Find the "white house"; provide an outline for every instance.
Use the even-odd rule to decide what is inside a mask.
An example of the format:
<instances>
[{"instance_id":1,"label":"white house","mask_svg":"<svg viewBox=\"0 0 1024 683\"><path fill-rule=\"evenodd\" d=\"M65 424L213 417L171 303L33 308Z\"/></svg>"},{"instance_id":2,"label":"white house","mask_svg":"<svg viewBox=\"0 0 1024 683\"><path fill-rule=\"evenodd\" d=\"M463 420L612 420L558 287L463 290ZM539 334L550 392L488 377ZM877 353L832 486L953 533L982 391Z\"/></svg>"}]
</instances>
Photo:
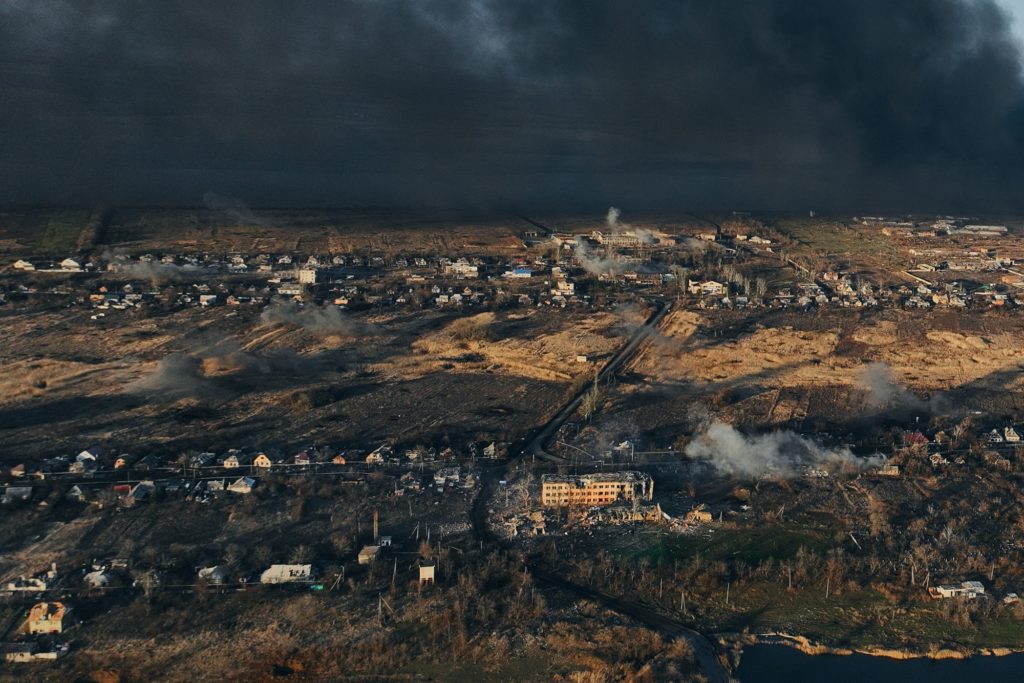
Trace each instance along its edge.
<instances>
[{"instance_id":1,"label":"white house","mask_svg":"<svg viewBox=\"0 0 1024 683\"><path fill-rule=\"evenodd\" d=\"M240 494L246 494L251 493L256 481L254 478L246 476L240 478L228 486L227 488L230 492Z\"/></svg>"},{"instance_id":2,"label":"white house","mask_svg":"<svg viewBox=\"0 0 1024 683\"><path fill-rule=\"evenodd\" d=\"M302 582L312 580L312 565L308 564L282 564L280 565L273 565L263 572L260 578L260 582L266 584L280 584L294 582Z\"/></svg>"},{"instance_id":3,"label":"white house","mask_svg":"<svg viewBox=\"0 0 1024 683\"><path fill-rule=\"evenodd\" d=\"M964 581L959 584L945 584L929 588L929 593L933 598L940 599L961 598L974 599L985 594L985 587L980 581Z\"/></svg>"}]
</instances>

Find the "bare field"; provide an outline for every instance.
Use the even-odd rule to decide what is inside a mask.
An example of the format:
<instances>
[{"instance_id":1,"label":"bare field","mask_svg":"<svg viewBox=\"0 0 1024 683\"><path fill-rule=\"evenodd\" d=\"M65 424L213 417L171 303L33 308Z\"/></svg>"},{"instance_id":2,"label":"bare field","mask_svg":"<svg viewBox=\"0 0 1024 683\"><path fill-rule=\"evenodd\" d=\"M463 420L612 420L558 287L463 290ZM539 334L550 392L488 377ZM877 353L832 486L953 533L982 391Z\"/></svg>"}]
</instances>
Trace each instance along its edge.
<instances>
[{"instance_id":1,"label":"bare field","mask_svg":"<svg viewBox=\"0 0 1024 683\"><path fill-rule=\"evenodd\" d=\"M909 390L919 397L938 397L943 404L958 411L975 410L1012 417L1024 409L1020 397L1024 382L1024 350L1020 345L1024 322L1013 316L990 314L972 316L969 324L961 316L890 311L876 314L836 310L824 316L675 311L663 322L662 335L647 346L631 364L632 380L615 388L600 427L619 433L647 431L652 440L673 443L684 437L694 405L705 406L727 421L750 428L791 426L810 431L834 429L869 417L872 387L867 375L870 364L884 364L892 392Z\"/></svg>"},{"instance_id":2,"label":"bare field","mask_svg":"<svg viewBox=\"0 0 1024 683\"><path fill-rule=\"evenodd\" d=\"M131 250L222 251L266 252L347 253L357 252L453 254L485 250L491 253L520 249L522 244L516 235L529 225L514 217L384 210L301 210L271 209L246 211L244 215L229 215L203 208L190 209L120 209L114 212L104 232L103 245Z\"/></svg>"},{"instance_id":3,"label":"bare field","mask_svg":"<svg viewBox=\"0 0 1024 683\"><path fill-rule=\"evenodd\" d=\"M240 206L220 210L203 207L179 208L117 208L108 213L94 251L114 249L132 253L154 252L205 252L288 253L298 251L309 253L449 254L456 257L467 253L509 254L522 252L521 232L532 226L516 216L490 213L356 209L251 209ZM94 210L83 208L8 208L0 212L0 257L4 262L27 256L61 258L77 253L77 243Z\"/></svg>"},{"instance_id":4,"label":"bare field","mask_svg":"<svg viewBox=\"0 0 1024 683\"><path fill-rule=\"evenodd\" d=\"M512 441L544 420L573 388L575 380L593 373L593 364L574 362L578 353L596 360L611 352L621 339L608 331L619 319L609 314L585 316L547 309L463 318L453 313L431 312L352 315L362 325L356 333L321 334L290 325L261 323L258 310L190 309L148 317L127 312L92 321L86 312L72 309L26 312L3 319L10 338L0 354L5 370L0 379L0 453L8 458L54 455L102 442L133 452L254 446L286 448L312 442L356 446L377 440L428 441L474 435Z\"/></svg>"}]
</instances>

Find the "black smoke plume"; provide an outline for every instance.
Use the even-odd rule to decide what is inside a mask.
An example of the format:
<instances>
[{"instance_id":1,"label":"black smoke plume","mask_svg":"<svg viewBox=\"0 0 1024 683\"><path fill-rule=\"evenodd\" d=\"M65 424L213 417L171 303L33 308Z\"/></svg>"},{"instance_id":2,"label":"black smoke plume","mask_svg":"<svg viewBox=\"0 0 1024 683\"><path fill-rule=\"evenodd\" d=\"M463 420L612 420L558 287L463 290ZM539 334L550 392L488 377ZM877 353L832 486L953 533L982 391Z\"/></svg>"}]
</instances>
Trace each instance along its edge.
<instances>
[{"instance_id":1,"label":"black smoke plume","mask_svg":"<svg viewBox=\"0 0 1024 683\"><path fill-rule=\"evenodd\" d=\"M1018 209L1024 127L1019 53L1005 15L992 0L569 0L269 1L11 0L0 4L0 201L196 202L207 191L246 197L263 205L356 203L550 206L601 209L607 196L634 207L751 205L762 208L920 207L935 209Z\"/></svg>"}]
</instances>

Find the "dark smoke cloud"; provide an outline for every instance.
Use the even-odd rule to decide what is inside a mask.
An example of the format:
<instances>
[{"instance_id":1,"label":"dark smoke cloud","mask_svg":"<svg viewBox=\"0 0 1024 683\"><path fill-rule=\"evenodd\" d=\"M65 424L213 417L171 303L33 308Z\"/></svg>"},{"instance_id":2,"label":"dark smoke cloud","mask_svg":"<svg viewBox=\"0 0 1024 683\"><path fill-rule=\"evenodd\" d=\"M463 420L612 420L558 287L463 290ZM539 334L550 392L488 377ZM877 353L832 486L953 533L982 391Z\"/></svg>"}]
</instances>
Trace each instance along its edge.
<instances>
[{"instance_id":1,"label":"dark smoke cloud","mask_svg":"<svg viewBox=\"0 0 1024 683\"><path fill-rule=\"evenodd\" d=\"M191 0L8 0L0 5L0 201L87 200L193 202L210 190L260 203L524 204L599 208L607 196L636 207L679 205L750 205L785 208L897 205L936 208L1016 206L1024 132L1018 50L1005 16L991 0L586 0L417 0L345 0L206 2Z\"/></svg>"}]
</instances>

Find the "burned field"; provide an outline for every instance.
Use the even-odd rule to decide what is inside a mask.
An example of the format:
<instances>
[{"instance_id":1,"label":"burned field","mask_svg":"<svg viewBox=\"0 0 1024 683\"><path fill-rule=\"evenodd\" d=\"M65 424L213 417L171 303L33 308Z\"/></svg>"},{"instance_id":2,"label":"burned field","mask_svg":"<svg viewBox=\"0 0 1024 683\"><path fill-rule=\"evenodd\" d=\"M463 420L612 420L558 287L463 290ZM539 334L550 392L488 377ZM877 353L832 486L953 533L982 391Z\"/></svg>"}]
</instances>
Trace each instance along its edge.
<instances>
[{"instance_id":1,"label":"burned field","mask_svg":"<svg viewBox=\"0 0 1024 683\"><path fill-rule=\"evenodd\" d=\"M445 330L460 318L428 311L418 316L351 315L351 323L364 325L364 332L308 330L289 322L262 324L258 311L242 309L233 314L188 310L159 315L96 321L80 310L30 311L4 318L12 340L3 350L5 399L0 407L3 453L8 456L45 456L100 440L127 451L161 449L171 453L191 449L226 448L238 445L289 448L311 442L353 444L383 440L431 443L486 435L510 442L536 426L571 391L573 376L531 361L529 354L506 328L557 341L560 327L572 322L541 313L514 321L478 323L489 330L487 340L461 340ZM616 342L595 329L594 344L609 346Z\"/></svg>"},{"instance_id":2,"label":"burned field","mask_svg":"<svg viewBox=\"0 0 1024 683\"><path fill-rule=\"evenodd\" d=\"M933 285L894 267L903 256L876 236L858 261L853 236L871 228L831 225L845 240L832 252L772 217L641 217L629 223L541 216L537 222L374 211L248 211L235 206L194 210L119 209L75 215L34 210L3 215L1 247L19 259L0 272L0 322L8 333L0 355L0 452L10 524L0 531L0 571L11 581L0 623L19 657L33 646L58 662L38 669L56 680L110 670L121 678L195 679L216 668L223 679L307 679L424 673L441 680L616 680L640 675L672 681L723 669L717 658L762 632L791 631L841 648L897 643L917 652L937 643L934 624L952 619L951 648L1012 647L1024 640L1012 594L1020 589L1019 549L999 531L1020 526L1022 334L1014 273L989 252L971 257L978 280ZM19 632L36 591L74 606L77 618L62 646ZM980 581L1008 602L932 602L936 582L951 596ZM251 672L220 647L225 640L255 642ZM61 225L81 222L73 258L59 259L74 233ZM26 239L42 223L52 224L48 246ZM894 609L926 636L901 632ZM957 233L948 243L967 247L978 235Z\"/></svg>"},{"instance_id":3,"label":"burned field","mask_svg":"<svg viewBox=\"0 0 1024 683\"><path fill-rule=\"evenodd\" d=\"M916 419L925 421L945 415L964 417L972 411L982 411L990 419L1015 419L1024 412L1019 390L1024 379L1024 356L1017 341L1024 330L1018 317L1000 314L964 316L848 311L808 314L676 311L616 385L609 388L604 411L593 419L587 429L612 432L607 439L630 437L630 433L644 434L649 447L684 446L691 429L709 414L751 430L787 428L806 433L829 434L845 440L856 434L870 442L884 429Z\"/></svg>"}]
</instances>

